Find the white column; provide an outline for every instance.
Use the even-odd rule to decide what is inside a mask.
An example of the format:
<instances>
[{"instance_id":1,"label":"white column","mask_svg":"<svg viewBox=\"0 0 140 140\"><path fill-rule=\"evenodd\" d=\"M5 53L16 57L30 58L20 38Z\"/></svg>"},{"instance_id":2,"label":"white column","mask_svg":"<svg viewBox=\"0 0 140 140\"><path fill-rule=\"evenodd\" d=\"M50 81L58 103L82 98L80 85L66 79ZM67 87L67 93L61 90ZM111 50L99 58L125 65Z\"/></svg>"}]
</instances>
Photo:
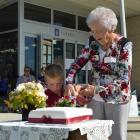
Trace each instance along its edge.
<instances>
[{"instance_id":1,"label":"white column","mask_svg":"<svg viewBox=\"0 0 140 140\"><path fill-rule=\"evenodd\" d=\"M126 26L125 12L124 0L120 0L120 15L121 29L122 35L125 37L127 37Z\"/></svg>"},{"instance_id":2,"label":"white column","mask_svg":"<svg viewBox=\"0 0 140 140\"><path fill-rule=\"evenodd\" d=\"M18 73L19 75L23 74L24 67L25 63L25 49L24 45L25 47L24 43L25 45L24 39L25 41L24 36L23 26L24 22L24 0L18 0Z\"/></svg>"}]
</instances>

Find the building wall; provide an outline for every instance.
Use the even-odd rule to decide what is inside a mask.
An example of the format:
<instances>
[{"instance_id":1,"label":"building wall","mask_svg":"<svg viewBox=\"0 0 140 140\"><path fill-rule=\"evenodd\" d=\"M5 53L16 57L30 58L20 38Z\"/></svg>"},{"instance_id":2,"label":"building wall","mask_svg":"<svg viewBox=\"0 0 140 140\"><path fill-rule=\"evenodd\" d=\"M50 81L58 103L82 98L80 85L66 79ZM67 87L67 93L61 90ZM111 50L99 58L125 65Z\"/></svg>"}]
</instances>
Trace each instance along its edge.
<instances>
[{"instance_id":1,"label":"building wall","mask_svg":"<svg viewBox=\"0 0 140 140\"><path fill-rule=\"evenodd\" d=\"M39 34L47 37L48 35L48 37L57 38L69 40L73 41L77 41L82 43L86 43L89 35L89 33L87 32L74 29L71 29L63 27L52 25L47 24L34 21L26 20L24 20L24 26L23 24L24 33L28 33L37 34L37 35ZM55 29L58 29L59 31L59 35L55 35Z\"/></svg>"},{"instance_id":2,"label":"building wall","mask_svg":"<svg viewBox=\"0 0 140 140\"><path fill-rule=\"evenodd\" d=\"M139 79L140 75L139 77L140 73L140 60L139 62L140 56L140 30L139 26L140 22L140 16L136 16L136 17L127 18L127 30L128 38L133 41L134 46L133 47L133 61L132 76L132 90L134 87L137 91L138 97L139 95L139 101L140 99L140 77Z\"/></svg>"}]
</instances>

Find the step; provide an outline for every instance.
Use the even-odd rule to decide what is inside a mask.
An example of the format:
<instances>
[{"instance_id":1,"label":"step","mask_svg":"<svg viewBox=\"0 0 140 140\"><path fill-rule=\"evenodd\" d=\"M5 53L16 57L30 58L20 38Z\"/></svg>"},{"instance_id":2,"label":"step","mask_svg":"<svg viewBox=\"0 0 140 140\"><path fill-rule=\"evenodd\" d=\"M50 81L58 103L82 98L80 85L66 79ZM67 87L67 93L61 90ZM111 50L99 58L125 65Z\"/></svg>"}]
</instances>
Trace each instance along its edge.
<instances>
[{"instance_id":1,"label":"step","mask_svg":"<svg viewBox=\"0 0 140 140\"><path fill-rule=\"evenodd\" d=\"M127 133L128 131L127 140L140 140L140 117L132 117L130 118L129 118L128 122L128 126Z\"/></svg>"},{"instance_id":2,"label":"step","mask_svg":"<svg viewBox=\"0 0 140 140\"><path fill-rule=\"evenodd\" d=\"M128 119L128 131L136 131L134 130L140 131L140 117L132 117Z\"/></svg>"}]
</instances>

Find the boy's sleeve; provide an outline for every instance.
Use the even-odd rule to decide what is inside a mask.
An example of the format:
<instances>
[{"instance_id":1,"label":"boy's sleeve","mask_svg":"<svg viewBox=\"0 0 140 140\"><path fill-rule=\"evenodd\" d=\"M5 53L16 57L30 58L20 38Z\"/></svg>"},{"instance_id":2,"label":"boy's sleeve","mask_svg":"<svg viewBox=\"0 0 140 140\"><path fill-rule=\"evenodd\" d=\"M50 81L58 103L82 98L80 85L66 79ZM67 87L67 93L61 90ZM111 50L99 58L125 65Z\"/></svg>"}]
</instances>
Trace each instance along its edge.
<instances>
[{"instance_id":1,"label":"boy's sleeve","mask_svg":"<svg viewBox=\"0 0 140 140\"><path fill-rule=\"evenodd\" d=\"M125 44L123 48L120 52L118 64L118 68L119 78L116 79L115 78L113 83L106 86L106 87L97 85L96 88L95 97L97 93L100 96L105 102L117 104L115 103L123 103L129 101L130 97L130 91L131 93L130 86L131 69L132 67L132 42L129 42Z\"/></svg>"}]
</instances>

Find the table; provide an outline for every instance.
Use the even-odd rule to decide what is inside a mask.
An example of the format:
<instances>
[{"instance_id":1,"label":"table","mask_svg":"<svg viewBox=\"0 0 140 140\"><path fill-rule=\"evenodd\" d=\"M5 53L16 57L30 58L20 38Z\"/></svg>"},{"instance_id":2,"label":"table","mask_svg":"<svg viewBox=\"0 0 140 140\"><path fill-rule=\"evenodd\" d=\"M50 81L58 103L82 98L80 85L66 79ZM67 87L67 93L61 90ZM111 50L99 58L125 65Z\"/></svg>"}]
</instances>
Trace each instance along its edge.
<instances>
[{"instance_id":1,"label":"table","mask_svg":"<svg viewBox=\"0 0 140 140\"><path fill-rule=\"evenodd\" d=\"M50 124L32 123L19 121L15 122L1 122L0 125L0 140L67 140L65 139L71 140L69 139L74 140L74 138L67 138L69 137L69 133L79 130L82 136L86 134L87 140L108 140L108 137L111 135L112 131L112 125L115 123L111 120L91 120L89 121L83 121L83 122L66 125L62 124ZM80 140L79 138L75 139L78 140L76 139Z\"/></svg>"}]
</instances>

